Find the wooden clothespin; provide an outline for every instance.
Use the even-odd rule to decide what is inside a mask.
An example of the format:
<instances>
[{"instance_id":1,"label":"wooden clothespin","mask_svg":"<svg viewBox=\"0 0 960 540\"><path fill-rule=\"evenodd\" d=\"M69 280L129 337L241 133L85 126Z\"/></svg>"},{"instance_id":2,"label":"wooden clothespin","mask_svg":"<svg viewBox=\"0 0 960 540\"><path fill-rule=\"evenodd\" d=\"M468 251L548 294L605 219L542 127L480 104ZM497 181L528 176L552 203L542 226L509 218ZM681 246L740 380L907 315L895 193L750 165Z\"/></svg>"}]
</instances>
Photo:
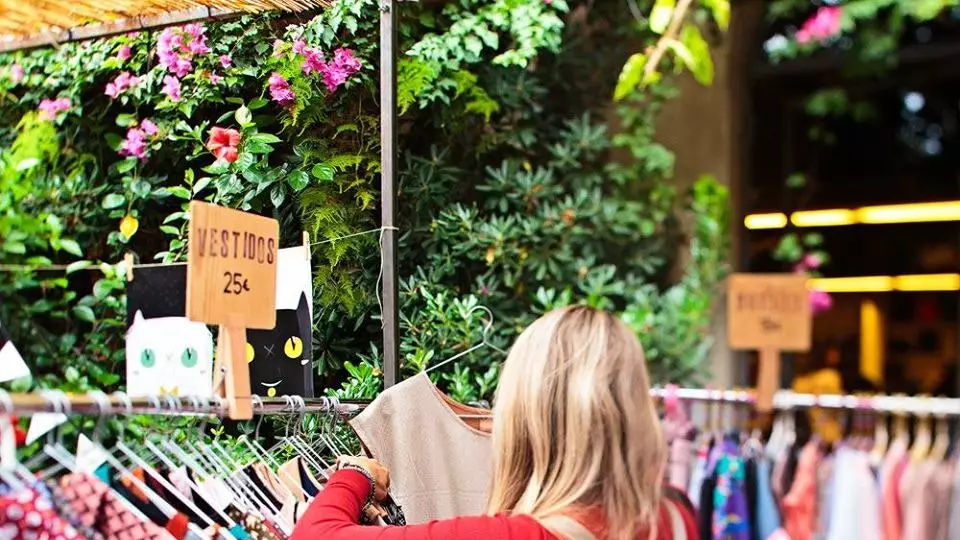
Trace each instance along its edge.
<instances>
[{"instance_id":1,"label":"wooden clothespin","mask_svg":"<svg viewBox=\"0 0 960 540\"><path fill-rule=\"evenodd\" d=\"M305 256L307 261L311 261L311 254L310 235L308 231L303 231L302 236L303 244L305 251Z\"/></svg>"},{"instance_id":2,"label":"wooden clothespin","mask_svg":"<svg viewBox=\"0 0 960 540\"><path fill-rule=\"evenodd\" d=\"M124 262L126 278L127 282L132 282L134 279L133 271L134 263L134 259L133 254L128 252L124 256Z\"/></svg>"}]
</instances>

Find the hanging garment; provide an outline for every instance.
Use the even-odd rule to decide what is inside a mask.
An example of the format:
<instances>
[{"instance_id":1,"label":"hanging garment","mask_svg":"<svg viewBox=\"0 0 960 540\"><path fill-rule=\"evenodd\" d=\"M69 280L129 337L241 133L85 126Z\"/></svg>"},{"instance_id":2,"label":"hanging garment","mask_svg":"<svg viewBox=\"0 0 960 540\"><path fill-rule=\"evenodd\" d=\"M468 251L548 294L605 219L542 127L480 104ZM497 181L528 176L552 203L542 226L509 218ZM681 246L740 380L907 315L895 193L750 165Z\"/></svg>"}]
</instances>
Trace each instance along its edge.
<instances>
[{"instance_id":1,"label":"hanging garment","mask_svg":"<svg viewBox=\"0 0 960 540\"><path fill-rule=\"evenodd\" d=\"M305 491L307 496L314 497L319 493L321 482L317 481L303 463L303 458L296 456L282 465L278 470L278 476L283 483L292 493L295 498L301 502L306 502Z\"/></svg>"},{"instance_id":2,"label":"hanging garment","mask_svg":"<svg viewBox=\"0 0 960 540\"><path fill-rule=\"evenodd\" d=\"M899 484L900 504L902 511L902 539L907 540L929 540L930 534L929 510L932 503L928 498L927 486L936 470L936 464L931 461L925 460L923 461L911 461L906 465Z\"/></svg>"},{"instance_id":3,"label":"hanging garment","mask_svg":"<svg viewBox=\"0 0 960 540\"><path fill-rule=\"evenodd\" d=\"M757 462L757 497L755 517L752 521L753 526L761 540L767 540L781 525L779 510L770 485L771 464L769 460L760 458Z\"/></svg>"},{"instance_id":4,"label":"hanging garment","mask_svg":"<svg viewBox=\"0 0 960 540\"><path fill-rule=\"evenodd\" d=\"M701 445L697 450L691 470L689 483L687 489L687 496L697 508L700 508L701 489L706 473L709 448L705 445Z\"/></svg>"},{"instance_id":5,"label":"hanging garment","mask_svg":"<svg viewBox=\"0 0 960 540\"><path fill-rule=\"evenodd\" d=\"M79 518L85 527L95 530L110 540L166 540L171 538L167 531L151 522L138 519L110 490L105 484L89 476L79 473L72 473L61 478L58 485L60 493Z\"/></svg>"},{"instance_id":6,"label":"hanging garment","mask_svg":"<svg viewBox=\"0 0 960 540\"><path fill-rule=\"evenodd\" d=\"M891 444L881 466L880 473L880 483L882 494L883 531L885 540L902 540L902 512L899 489L900 481L908 460L908 446L907 441L901 438L896 438Z\"/></svg>"},{"instance_id":7,"label":"hanging garment","mask_svg":"<svg viewBox=\"0 0 960 540\"><path fill-rule=\"evenodd\" d=\"M960 465L955 462L953 477L953 489L950 501L950 507L948 529L948 536L950 540L960 538Z\"/></svg>"},{"instance_id":8,"label":"hanging garment","mask_svg":"<svg viewBox=\"0 0 960 540\"><path fill-rule=\"evenodd\" d=\"M789 491L782 499L784 529L792 540L812 540L814 529L816 525L817 483L816 477L820 454L817 442L811 441L803 447L798 460L795 476Z\"/></svg>"},{"instance_id":9,"label":"hanging garment","mask_svg":"<svg viewBox=\"0 0 960 540\"><path fill-rule=\"evenodd\" d=\"M712 538L716 540L749 540L750 523L748 517L745 487L745 469L744 460L739 455L739 448L731 441L725 440L718 447L719 452L715 464L716 475L717 481L713 499Z\"/></svg>"},{"instance_id":10,"label":"hanging garment","mask_svg":"<svg viewBox=\"0 0 960 540\"><path fill-rule=\"evenodd\" d=\"M829 510L831 517L827 536L827 540L846 540L855 538L859 540L883 540L880 510L880 498L875 480L869 464L869 456L864 452L844 447L839 449L836 454L834 468L832 506Z\"/></svg>"},{"instance_id":11,"label":"hanging garment","mask_svg":"<svg viewBox=\"0 0 960 540\"><path fill-rule=\"evenodd\" d=\"M931 501L931 507L929 511L930 533L930 540L950 540L949 529L950 515L952 504L952 497L954 489L954 473L955 464L950 462L936 464L936 469L927 487L927 499Z\"/></svg>"},{"instance_id":12,"label":"hanging garment","mask_svg":"<svg viewBox=\"0 0 960 540\"><path fill-rule=\"evenodd\" d=\"M256 540L284 540L286 537L272 529L268 525L264 520L248 513L243 512L232 506L226 510L227 515L239 525L241 526L248 536Z\"/></svg>"},{"instance_id":13,"label":"hanging garment","mask_svg":"<svg viewBox=\"0 0 960 540\"><path fill-rule=\"evenodd\" d=\"M693 453L693 442L683 437L677 437L670 443L669 454L668 474L667 482L672 486L684 489L689 485L691 473L691 457Z\"/></svg>"},{"instance_id":14,"label":"hanging garment","mask_svg":"<svg viewBox=\"0 0 960 540\"><path fill-rule=\"evenodd\" d=\"M50 499L33 490L25 489L0 497L0 538L7 540L29 540L38 539L61 540L79 540L83 538L77 530L57 513Z\"/></svg>"},{"instance_id":15,"label":"hanging garment","mask_svg":"<svg viewBox=\"0 0 960 540\"><path fill-rule=\"evenodd\" d=\"M834 483L834 474L835 456L831 455L827 455L821 459L817 474L818 489L817 496L818 519L814 535L817 540L822 540L826 538L829 532L832 509L832 494Z\"/></svg>"},{"instance_id":16,"label":"hanging garment","mask_svg":"<svg viewBox=\"0 0 960 540\"><path fill-rule=\"evenodd\" d=\"M391 472L391 493L402 508L409 523L418 523L464 515L478 515L484 512L492 474L493 452L491 436L469 425L461 419L424 372L394 386L382 393L351 423L366 449Z\"/></svg>"},{"instance_id":17,"label":"hanging garment","mask_svg":"<svg viewBox=\"0 0 960 540\"><path fill-rule=\"evenodd\" d=\"M45 486L55 507L60 515L78 531L82 538L89 540L104 540L103 535L99 532L86 525L69 502L63 495L61 490L55 480L49 480L47 485Z\"/></svg>"}]
</instances>

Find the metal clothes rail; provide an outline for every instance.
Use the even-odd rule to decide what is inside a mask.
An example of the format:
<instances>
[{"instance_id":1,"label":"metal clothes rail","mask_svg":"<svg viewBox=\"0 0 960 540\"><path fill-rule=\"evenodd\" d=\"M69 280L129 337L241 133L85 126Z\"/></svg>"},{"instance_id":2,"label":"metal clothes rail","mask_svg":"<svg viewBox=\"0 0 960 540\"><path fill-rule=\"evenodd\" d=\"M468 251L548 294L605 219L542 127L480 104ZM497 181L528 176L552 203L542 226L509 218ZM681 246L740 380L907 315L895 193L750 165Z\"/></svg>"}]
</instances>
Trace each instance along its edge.
<instances>
[{"instance_id":1,"label":"metal clothes rail","mask_svg":"<svg viewBox=\"0 0 960 540\"><path fill-rule=\"evenodd\" d=\"M108 395L101 392L93 392L86 394L67 394L59 391L13 394L0 390L0 414L29 415L39 413L54 413L103 416L112 415L225 416L227 411L226 399L218 397L177 397L169 396L131 397L119 392ZM780 410L819 408L880 413L884 414L899 413L917 416L929 416L960 417L960 399L877 395L873 396L800 394L788 391L779 391L774 398L774 408ZM298 396L284 396L273 398L253 397L254 415L289 415L330 413L335 410L343 417L352 417L364 409L370 402L362 400L343 401L330 397L306 398ZM726 403L734 405L753 406L755 398L752 392L687 388L666 389L656 387L650 391L655 399L663 399L671 396L686 402Z\"/></svg>"}]
</instances>

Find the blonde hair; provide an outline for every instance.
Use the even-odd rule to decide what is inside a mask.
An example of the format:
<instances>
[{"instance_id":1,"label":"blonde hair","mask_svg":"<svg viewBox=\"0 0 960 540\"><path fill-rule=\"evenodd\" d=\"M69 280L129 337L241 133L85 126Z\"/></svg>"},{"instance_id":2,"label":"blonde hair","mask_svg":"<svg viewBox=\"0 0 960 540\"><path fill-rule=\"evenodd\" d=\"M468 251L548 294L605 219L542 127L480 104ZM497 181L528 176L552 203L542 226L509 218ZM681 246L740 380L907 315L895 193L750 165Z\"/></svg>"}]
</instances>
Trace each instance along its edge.
<instances>
[{"instance_id":1,"label":"blonde hair","mask_svg":"<svg viewBox=\"0 0 960 540\"><path fill-rule=\"evenodd\" d=\"M641 345L631 330L614 315L588 307L578 306L557 310L540 317L517 338L503 367L494 405L494 473L488 513L526 514L539 519L593 507L603 510L606 521L606 536L612 540L635 540L643 530L654 534L666 451L649 388L649 379Z\"/></svg>"}]
</instances>

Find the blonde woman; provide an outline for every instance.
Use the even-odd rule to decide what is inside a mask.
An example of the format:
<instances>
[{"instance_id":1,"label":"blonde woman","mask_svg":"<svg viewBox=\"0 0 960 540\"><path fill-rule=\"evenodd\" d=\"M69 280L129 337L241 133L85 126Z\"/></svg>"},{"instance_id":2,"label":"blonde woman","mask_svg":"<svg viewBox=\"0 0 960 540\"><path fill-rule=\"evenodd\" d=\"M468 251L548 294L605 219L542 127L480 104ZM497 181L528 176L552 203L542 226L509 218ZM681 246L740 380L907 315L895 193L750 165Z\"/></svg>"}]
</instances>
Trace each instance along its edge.
<instances>
[{"instance_id":1,"label":"blonde woman","mask_svg":"<svg viewBox=\"0 0 960 540\"><path fill-rule=\"evenodd\" d=\"M390 474L375 461L362 458L341 458L341 466L298 524L291 540L630 540L696 538L693 514L687 505L663 495L662 474L665 464L665 446L649 390L649 380L642 349L634 333L614 315L586 307L570 307L546 314L520 334L503 367L493 411L494 474L487 516L458 518L402 527L367 527L358 525L362 515L387 494Z\"/></svg>"}]
</instances>

